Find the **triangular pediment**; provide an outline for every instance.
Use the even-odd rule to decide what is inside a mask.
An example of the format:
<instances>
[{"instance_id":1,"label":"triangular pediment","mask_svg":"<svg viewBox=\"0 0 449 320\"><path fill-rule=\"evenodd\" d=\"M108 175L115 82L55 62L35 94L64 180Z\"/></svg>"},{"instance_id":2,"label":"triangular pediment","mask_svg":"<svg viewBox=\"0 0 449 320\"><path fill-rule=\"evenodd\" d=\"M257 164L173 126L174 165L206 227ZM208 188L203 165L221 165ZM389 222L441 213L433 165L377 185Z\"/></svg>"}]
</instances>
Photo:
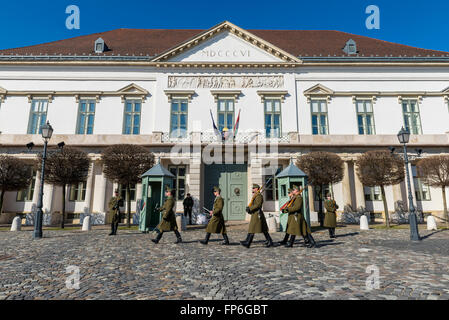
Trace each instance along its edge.
<instances>
[{"instance_id":1,"label":"triangular pediment","mask_svg":"<svg viewBox=\"0 0 449 320\"><path fill-rule=\"evenodd\" d=\"M304 94L307 95L330 95L334 94L334 91L321 84L318 84L304 91Z\"/></svg>"},{"instance_id":2,"label":"triangular pediment","mask_svg":"<svg viewBox=\"0 0 449 320\"><path fill-rule=\"evenodd\" d=\"M147 90L133 83L123 88L118 90L117 93L119 94L138 95L147 95L150 93Z\"/></svg>"},{"instance_id":3,"label":"triangular pediment","mask_svg":"<svg viewBox=\"0 0 449 320\"><path fill-rule=\"evenodd\" d=\"M292 55L256 36L236 26L226 21L186 41L154 58L153 62L203 63L230 63L234 62L241 63L302 63L299 59Z\"/></svg>"}]
</instances>

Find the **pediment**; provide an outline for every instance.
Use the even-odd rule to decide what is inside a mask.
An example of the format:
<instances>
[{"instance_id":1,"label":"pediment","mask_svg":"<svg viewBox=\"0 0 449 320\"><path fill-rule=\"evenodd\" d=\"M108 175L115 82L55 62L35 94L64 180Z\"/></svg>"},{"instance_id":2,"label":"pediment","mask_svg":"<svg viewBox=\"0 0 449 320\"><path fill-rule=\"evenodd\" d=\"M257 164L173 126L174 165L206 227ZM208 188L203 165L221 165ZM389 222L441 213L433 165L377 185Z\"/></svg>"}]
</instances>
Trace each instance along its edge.
<instances>
[{"instance_id":1,"label":"pediment","mask_svg":"<svg viewBox=\"0 0 449 320\"><path fill-rule=\"evenodd\" d=\"M117 91L117 94L134 95L148 95L149 93L147 90L133 83Z\"/></svg>"},{"instance_id":2,"label":"pediment","mask_svg":"<svg viewBox=\"0 0 449 320\"><path fill-rule=\"evenodd\" d=\"M226 21L173 48L163 53L152 60L155 62L174 62L197 63L230 63L234 62L239 63L301 63L299 59L292 55L256 36L236 26Z\"/></svg>"},{"instance_id":3,"label":"pediment","mask_svg":"<svg viewBox=\"0 0 449 320\"><path fill-rule=\"evenodd\" d=\"M334 93L334 91L323 85L319 84L316 85L304 91L304 95L333 95Z\"/></svg>"},{"instance_id":4,"label":"pediment","mask_svg":"<svg viewBox=\"0 0 449 320\"><path fill-rule=\"evenodd\" d=\"M444 94L449 94L449 87L448 87L441 92Z\"/></svg>"},{"instance_id":5,"label":"pediment","mask_svg":"<svg viewBox=\"0 0 449 320\"><path fill-rule=\"evenodd\" d=\"M7 92L7 90L2 87L0 87L0 94L6 94Z\"/></svg>"}]
</instances>

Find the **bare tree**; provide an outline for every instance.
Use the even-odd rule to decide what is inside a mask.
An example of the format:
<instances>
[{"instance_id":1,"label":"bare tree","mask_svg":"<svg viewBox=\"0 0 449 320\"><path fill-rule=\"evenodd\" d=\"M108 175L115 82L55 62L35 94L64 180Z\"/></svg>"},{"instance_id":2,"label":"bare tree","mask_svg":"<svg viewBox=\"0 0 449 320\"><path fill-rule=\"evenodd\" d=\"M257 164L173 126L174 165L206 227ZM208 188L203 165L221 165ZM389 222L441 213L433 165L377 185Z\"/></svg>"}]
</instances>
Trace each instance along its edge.
<instances>
[{"instance_id":1,"label":"bare tree","mask_svg":"<svg viewBox=\"0 0 449 320\"><path fill-rule=\"evenodd\" d=\"M323 190L325 185L334 184L341 182L344 176L344 164L342 159L337 154L328 152L314 152L307 154L300 157L297 162L297 166L308 175L308 180L310 185L320 188L319 197L319 213L320 225L323 226Z\"/></svg>"},{"instance_id":2,"label":"bare tree","mask_svg":"<svg viewBox=\"0 0 449 320\"><path fill-rule=\"evenodd\" d=\"M424 180L426 184L435 187L440 187L442 191L444 213L446 221L446 225L449 226L449 216L447 208L446 193L446 189L449 185L449 155L439 155L422 159L418 161L416 165L417 169L418 176Z\"/></svg>"},{"instance_id":3,"label":"bare tree","mask_svg":"<svg viewBox=\"0 0 449 320\"><path fill-rule=\"evenodd\" d=\"M45 168L46 171L45 176L45 181L46 183L62 187L62 205L61 228L65 228L65 213L66 209L65 205L66 201L66 186L78 184L87 180L90 166L90 162L88 156L84 151L71 147L66 147L60 152L55 152L50 154L47 158ZM40 163L42 163L42 153L40 155Z\"/></svg>"},{"instance_id":4,"label":"bare tree","mask_svg":"<svg viewBox=\"0 0 449 320\"><path fill-rule=\"evenodd\" d=\"M0 215L2 212L4 196L7 191L18 191L24 189L29 186L32 178L32 173L30 169L30 165L23 160L14 157L8 156L0 156Z\"/></svg>"},{"instance_id":5,"label":"bare tree","mask_svg":"<svg viewBox=\"0 0 449 320\"><path fill-rule=\"evenodd\" d=\"M385 194L385 186L396 185L402 182L405 177L405 170L404 161L398 156L388 151L380 150L376 150L374 151L368 151L357 159L356 163L357 169L356 168L357 174L361 182L364 186L373 187L378 186L381 188L381 192L384 208L387 229L390 225L388 207Z\"/></svg>"},{"instance_id":6,"label":"bare tree","mask_svg":"<svg viewBox=\"0 0 449 320\"><path fill-rule=\"evenodd\" d=\"M104 165L103 171L107 178L122 185L126 186L127 213L128 219L128 228L131 228L131 209L130 186L139 183L141 179L140 176L153 167L154 163L154 155L144 147L135 145L114 145L104 150L102 154L102 158Z\"/></svg>"}]
</instances>

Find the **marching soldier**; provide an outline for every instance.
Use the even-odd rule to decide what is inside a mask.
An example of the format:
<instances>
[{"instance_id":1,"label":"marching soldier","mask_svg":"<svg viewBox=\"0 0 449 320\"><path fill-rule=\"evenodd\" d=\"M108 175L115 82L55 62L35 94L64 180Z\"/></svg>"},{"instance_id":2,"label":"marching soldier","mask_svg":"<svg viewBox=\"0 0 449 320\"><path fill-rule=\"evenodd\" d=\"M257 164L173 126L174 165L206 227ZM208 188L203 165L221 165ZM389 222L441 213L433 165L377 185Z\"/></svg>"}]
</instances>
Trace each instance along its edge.
<instances>
[{"instance_id":1,"label":"marching soldier","mask_svg":"<svg viewBox=\"0 0 449 320\"><path fill-rule=\"evenodd\" d=\"M120 207L124 207L124 202L120 195L119 194L119 189L115 190L115 196L111 198L108 205L109 209L109 213L111 226L111 232L108 236L112 236L117 234L118 227L120 220Z\"/></svg>"},{"instance_id":2,"label":"marching soldier","mask_svg":"<svg viewBox=\"0 0 449 320\"><path fill-rule=\"evenodd\" d=\"M333 200L331 195L330 193L326 195L327 199L324 204L325 204L326 214L325 213L324 227L328 228L329 230L329 234L331 239L336 239L335 232L337 225L337 219L336 212L339 207L338 206L335 200Z\"/></svg>"},{"instance_id":3,"label":"marching soldier","mask_svg":"<svg viewBox=\"0 0 449 320\"><path fill-rule=\"evenodd\" d=\"M288 190L288 194L289 200L283 208L281 208L281 211L284 213L288 213L288 211L287 209L292 205L294 200L293 189L289 188ZM290 235L286 232L285 236L283 241L279 242L280 245L287 245ZM288 231L290 219L290 215L289 217L286 229Z\"/></svg>"},{"instance_id":4,"label":"marching soldier","mask_svg":"<svg viewBox=\"0 0 449 320\"><path fill-rule=\"evenodd\" d=\"M156 244L158 244L162 237L164 232L174 231L177 238L176 244L182 243L182 239L177 227L176 218L174 210L175 205L175 201L173 197L173 191L167 187L165 195L167 198L163 206L157 210L164 213L163 214L162 220L155 230L158 234L157 238L151 240Z\"/></svg>"},{"instance_id":5,"label":"marching soldier","mask_svg":"<svg viewBox=\"0 0 449 320\"><path fill-rule=\"evenodd\" d=\"M224 217L222 213L224 205L224 201L221 195L221 189L218 187L214 187L213 191L216 198L214 204L213 211L209 212L212 217L207 227L206 232L206 239L199 242L203 244L207 245L210 239L211 234L222 234L224 239L223 245L229 245L230 243L227 234Z\"/></svg>"},{"instance_id":6,"label":"marching soldier","mask_svg":"<svg viewBox=\"0 0 449 320\"><path fill-rule=\"evenodd\" d=\"M250 204L247 208L247 213L251 215L251 219L249 227L248 235L245 241L240 242L242 245L248 248L250 248L256 233L263 233L268 243L266 245L267 248L273 246L273 242L270 235L268 231L268 226L262 208L264 200L263 196L260 192L260 186L254 183L253 188L253 197Z\"/></svg>"},{"instance_id":7,"label":"marching soldier","mask_svg":"<svg viewBox=\"0 0 449 320\"><path fill-rule=\"evenodd\" d=\"M293 190L293 194L295 199L293 204L289 211L290 212L296 212L300 228L300 235L302 235L304 239L305 243L308 248L312 248L316 246L316 243L312 235L311 229L306 220L304 215L303 204L303 199L301 193L300 187L294 185Z\"/></svg>"}]
</instances>

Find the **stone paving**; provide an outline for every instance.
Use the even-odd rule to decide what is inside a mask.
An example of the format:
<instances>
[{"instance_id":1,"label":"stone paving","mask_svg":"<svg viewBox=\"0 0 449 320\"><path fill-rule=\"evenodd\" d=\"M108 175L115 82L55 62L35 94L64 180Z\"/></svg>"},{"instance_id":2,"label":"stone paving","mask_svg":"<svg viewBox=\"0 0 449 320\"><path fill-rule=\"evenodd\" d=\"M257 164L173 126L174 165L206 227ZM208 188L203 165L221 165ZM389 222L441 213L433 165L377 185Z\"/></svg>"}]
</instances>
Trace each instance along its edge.
<instances>
[{"instance_id":1,"label":"stone paving","mask_svg":"<svg viewBox=\"0 0 449 320\"><path fill-rule=\"evenodd\" d=\"M0 299L155 299L199 300L203 299L226 300L287 300L310 299L316 300L345 299L449 299L449 230L433 232L421 230L421 235L427 237L420 243L414 244L409 242L409 230L373 230L361 232L356 229L342 228L337 230L338 237L334 242L328 239L327 230L314 233L320 248L308 249L301 246L300 240L292 250L283 247L263 248L263 236L258 235L252 248L248 250L237 243L246 237L245 226L230 227L229 235L233 246L223 247L219 236L213 236L209 246L205 247L196 241L204 237L204 230L193 229L183 233L184 243L176 246L174 233L165 234L160 244L156 245L151 242L152 234L145 235L135 231L120 231L117 237L107 237L108 230L101 228L88 233L77 231L45 231L45 239L33 242L30 230L14 233L0 230ZM80 267L80 290L66 288L66 280L70 274L65 272L68 266ZM375 276L376 267L379 273L379 289L367 287L367 281ZM274 240L282 240L283 234L272 234Z\"/></svg>"}]
</instances>

